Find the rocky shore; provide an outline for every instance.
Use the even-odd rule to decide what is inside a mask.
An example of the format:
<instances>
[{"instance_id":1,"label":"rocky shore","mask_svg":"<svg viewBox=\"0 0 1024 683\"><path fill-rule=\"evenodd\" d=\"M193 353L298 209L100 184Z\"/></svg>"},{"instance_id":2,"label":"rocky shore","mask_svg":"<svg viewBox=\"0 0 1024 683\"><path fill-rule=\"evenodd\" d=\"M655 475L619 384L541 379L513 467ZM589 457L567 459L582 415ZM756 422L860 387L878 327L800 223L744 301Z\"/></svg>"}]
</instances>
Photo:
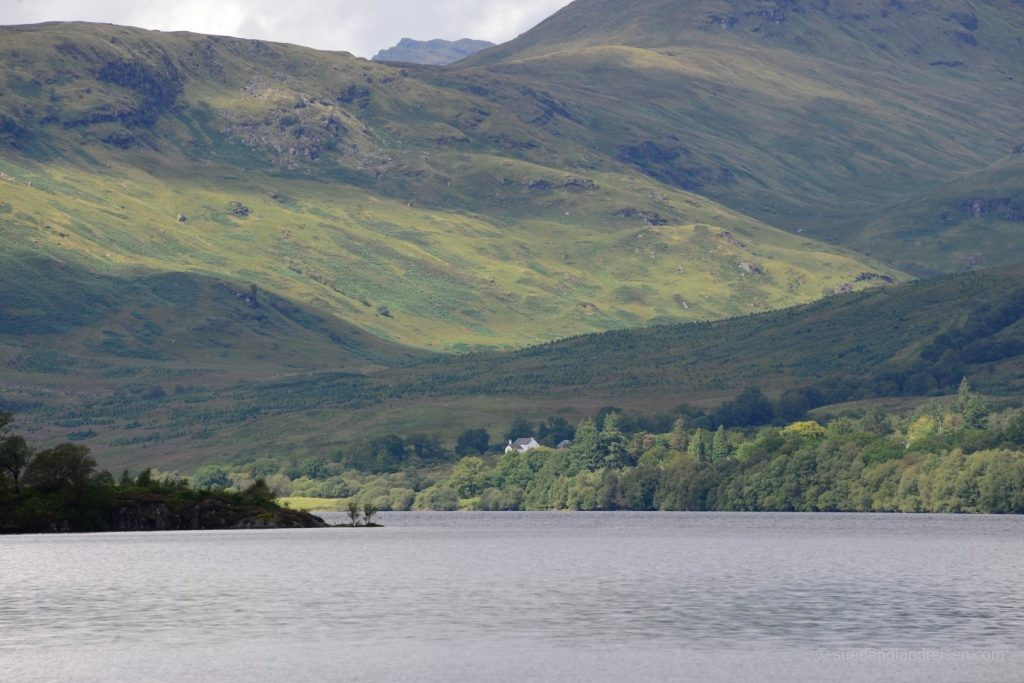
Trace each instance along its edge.
<instances>
[{"instance_id":1,"label":"rocky shore","mask_svg":"<svg viewBox=\"0 0 1024 683\"><path fill-rule=\"evenodd\" d=\"M277 507L246 505L215 496L211 496L194 501L183 501L175 506L159 498L147 500L131 500L121 501L110 515L109 525L110 531L160 531L183 530L248 529L316 528L329 526L323 519L309 513Z\"/></svg>"}]
</instances>

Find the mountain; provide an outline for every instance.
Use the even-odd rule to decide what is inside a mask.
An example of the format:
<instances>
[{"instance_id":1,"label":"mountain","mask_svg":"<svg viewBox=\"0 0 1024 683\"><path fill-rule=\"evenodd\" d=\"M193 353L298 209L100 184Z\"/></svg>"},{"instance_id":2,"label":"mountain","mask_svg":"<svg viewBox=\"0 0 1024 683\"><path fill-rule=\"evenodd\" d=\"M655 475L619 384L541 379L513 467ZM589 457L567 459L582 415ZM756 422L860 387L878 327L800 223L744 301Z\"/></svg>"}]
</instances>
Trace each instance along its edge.
<instances>
[{"instance_id":1,"label":"mountain","mask_svg":"<svg viewBox=\"0 0 1024 683\"><path fill-rule=\"evenodd\" d=\"M404 38L395 46L379 51L373 60L378 61L443 66L462 60L480 51L494 46L492 42L482 40L464 39L453 41L438 39L426 41L420 41L409 38Z\"/></svg>"},{"instance_id":2,"label":"mountain","mask_svg":"<svg viewBox=\"0 0 1024 683\"><path fill-rule=\"evenodd\" d=\"M516 346L587 332L670 320L707 319L785 306L848 287L864 287L863 272L898 279L900 274L858 254L794 236L683 189L674 188L588 148L585 128L545 93L509 82L501 85L503 101L457 84L437 84L441 69L395 66L281 44L86 24L48 24L1 29L2 79L0 105L5 144L0 154L0 224L8 244L3 261L43 258L96 274L185 273L258 288L391 341L436 350ZM61 302L63 293L49 290L50 301Z\"/></svg>"},{"instance_id":3,"label":"mountain","mask_svg":"<svg viewBox=\"0 0 1024 683\"><path fill-rule=\"evenodd\" d=\"M70 438L91 446L106 467L190 467L262 452L315 453L362 434L438 432L504 424L516 415L577 417L610 403L652 412L685 400L709 407L755 383L772 392L841 380L863 395L940 393L961 370L988 391L1019 392L1019 322L993 324L985 311L1015 310L1019 265L876 290L921 274L1019 262L1021 48L1022 9L1008 0L908 2L757 3L738 0L615 3L579 0L522 37L447 67L384 63L275 43L90 24L47 24L0 29L0 401L37 443Z\"/></svg>"},{"instance_id":4,"label":"mountain","mask_svg":"<svg viewBox=\"0 0 1024 683\"><path fill-rule=\"evenodd\" d=\"M471 57L458 65L467 72L479 70L553 92L566 110L579 115L593 136L593 145L670 184L691 189L766 222L840 244L853 245L906 270L921 273L956 270L978 255L977 245L956 237L957 228L932 221L933 215L949 210L948 198L932 197L929 221L907 226L889 207L928 196L936 187L984 170L1024 144L1024 119L1015 113L1024 105L1024 43L1024 6L1011 0L910 0L764 1L746 0L642 0L626 3L603 0L578 0L519 38ZM940 250L918 249L903 238L907 230L928 232L947 247ZM1010 263L1020 254L994 245L981 253L986 263ZM998 220L993 212L974 223L984 232Z\"/></svg>"}]
</instances>

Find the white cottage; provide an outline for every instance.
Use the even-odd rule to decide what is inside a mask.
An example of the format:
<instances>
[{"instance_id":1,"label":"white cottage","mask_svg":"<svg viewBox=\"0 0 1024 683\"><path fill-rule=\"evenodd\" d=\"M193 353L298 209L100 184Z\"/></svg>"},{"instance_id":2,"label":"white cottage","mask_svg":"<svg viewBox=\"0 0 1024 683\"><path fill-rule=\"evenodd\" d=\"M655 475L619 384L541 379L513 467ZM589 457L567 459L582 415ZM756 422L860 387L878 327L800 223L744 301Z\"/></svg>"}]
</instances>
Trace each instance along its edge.
<instances>
[{"instance_id":1,"label":"white cottage","mask_svg":"<svg viewBox=\"0 0 1024 683\"><path fill-rule=\"evenodd\" d=\"M534 438L530 437L528 438L520 438L514 441L510 440L505 450L506 454L517 452L524 453L539 448L541 446Z\"/></svg>"}]
</instances>

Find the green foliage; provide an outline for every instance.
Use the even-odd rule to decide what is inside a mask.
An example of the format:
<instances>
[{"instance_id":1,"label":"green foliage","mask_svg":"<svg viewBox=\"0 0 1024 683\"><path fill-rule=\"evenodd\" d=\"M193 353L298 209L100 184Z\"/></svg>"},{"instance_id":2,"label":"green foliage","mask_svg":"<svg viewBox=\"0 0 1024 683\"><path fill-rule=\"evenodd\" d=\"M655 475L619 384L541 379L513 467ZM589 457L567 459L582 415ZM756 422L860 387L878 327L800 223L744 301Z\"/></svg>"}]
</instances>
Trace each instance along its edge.
<instances>
[{"instance_id":1,"label":"green foliage","mask_svg":"<svg viewBox=\"0 0 1024 683\"><path fill-rule=\"evenodd\" d=\"M721 460L730 456L732 452L732 446L725 431L724 426L720 425L713 437L710 453L710 458L713 463Z\"/></svg>"},{"instance_id":2,"label":"green foliage","mask_svg":"<svg viewBox=\"0 0 1024 683\"><path fill-rule=\"evenodd\" d=\"M759 388L748 388L733 400L723 403L715 414L715 420L717 424L729 427L742 427L769 424L775 416L775 408Z\"/></svg>"},{"instance_id":3,"label":"green foliage","mask_svg":"<svg viewBox=\"0 0 1024 683\"><path fill-rule=\"evenodd\" d=\"M347 512L350 522L350 526L354 527L358 526L361 512L358 504L355 500L348 502L347 508Z\"/></svg>"},{"instance_id":4,"label":"green foliage","mask_svg":"<svg viewBox=\"0 0 1024 683\"><path fill-rule=\"evenodd\" d=\"M825 426L810 420L748 432L720 427L712 434L700 426L684 434L686 421L676 420L671 432L659 436L637 431L623 445L619 414L606 411L601 432L588 420L580 425L575 446L562 452L545 449L503 455L492 468L481 457L467 457L416 496L416 509L449 510L464 504L483 510L544 509L897 511L1024 513L1021 483L1024 472L1024 452L1013 448L1024 436L1024 411L993 414L967 384L945 407L934 402L906 415L886 414L876 405L859 419L837 418ZM961 416L968 405L991 427L978 430L952 418Z\"/></svg>"},{"instance_id":5,"label":"green foliage","mask_svg":"<svg viewBox=\"0 0 1024 683\"><path fill-rule=\"evenodd\" d=\"M711 444L708 443L708 438L706 430L702 428L697 428L688 442L687 453L697 460L701 461L705 461L709 459Z\"/></svg>"},{"instance_id":6,"label":"green foliage","mask_svg":"<svg viewBox=\"0 0 1024 683\"><path fill-rule=\"evenodd\" d=\"M251 485L242 492L242 498L251 504L263 506L271 504L277 496L274 493L263 479L258 479Z\"/></svg>"},{"instance_id":7,"label":"green foliage","mask_svg":"<svg viewBox=\"0 0 1024 683\"><path fill-rule=\"evenodd\" d=\"M541 421L537 430L537 439L543 445L553 448L565 441L573 441L575 437L575 430L564 417L552 417L546 421Z\"/></svg>"},{"instance_id":8,"label":"green foliage","mask_svg":"<svg viewBox=\"0 0 1024 683\"><path fill-rule=\"evenodd\" d=\"M375 518L379 511L379 509L375 504L367 502L363 506L363 522L365 526L375 526Z\"/></svg>"},{"instance_id":9,"label":"green foliage","mask_svg":"<svg viewBox=\"0 0 1024 683\"><path fill-rule=\"evenodd\" d=\"M454 467L448 481L460 498L468 498L478 496L483 490L488 480L485 463L480 457L466 457L459 461Z\"/></svg>"},{"instance_id":10,"label":"green foliage","mask_svg":"<svg viewBox=\"0 0 1024 683\"><path fill-rule=\"evenodd\" d=\"M189 488L187 480L173 473L158 473L148 468L133 479L126 469L118 485L109 471L96 471L96 463L86 446L65 443L34 453L25 445L23 454L30 454L21 482L9 458L0 469L0 533L74 532L187 528L219 528L260 518L263 523L279 519L289 526L311 526L320 522L313 517L284 511L274 503L275 494L264 481L258 480L241 493L210 492ZM24 445L23 437L6 433L0 425L4 445Z\"/></svg>"},{"instance_id":11,"label":"green foliage","mask_svg":"<svg viewBox=\"0 0 1024 683\"><path fill-rule=\"evenodd\" d=\"M229 476L230 470L227 466L211 464L202 466L195 472L191 478L192 485L197 489L223 489L228 487L232 484Z\"/></svg>"},{"instance_id":12,"label":"green foliage","mask_svg":"<svg viewBox=\"0 0 1024 683\"><path fill-rule=\"evenodd\" d=\"M528 438L534 435L535 431L533 424L524 418L520 417L516 417L504 435L506 442L514 441L520 438Z\"/></svg>"},{"instance_id":13,"label":"green foliage","mask_svg":"<svg viewBox=\"0 0 1024 683\"><path fill-rule=\"evenodd\" d=\"M53 448L41 451L32 458L25 471L25 484L38 491L48 493L64 490L76 492L84 491L96 470L96 461L90 456L88 447L71 444L61 444Z\"/></svg>"},{"instance_id":14,"label":"green foliage","mask_svg":"<svg viewBox=\"0 0 1024 683\"><path fill-rule=\"evenodd\" d=\"M8 478L15 491L19 492L22 477L33 455L24 437L10 434L7 430L7 426L12 420L10 414L0 413L0 473Z\"/></svg>"},{"instance_id":15,"label":"green foliage","mask_svg":"<svg viewBox=\"0 0 1024 683\"><path fill-rule=\"evenodd\" d=\"M435 486L427 489L417 494L413 507L417 510L448 511L459 510L459 498L457 492L452 488L448 486Z\"/></svg>"},{"instance_id":16,"label":"green foliage","mask_svg":"<svg viewBox=\"0 0 1024 683\"><path fill-rule=\"evenodd\" d=\"M146 468L134 479L134 485L141 488L148 488L152 486L154 482L152 475L152 468Z\"/></svg>"},{"instance_id":17,"label":"green foliage","mask_svg":"<svg viewBox=\"0 0 1024 683\"><path fill-rule=\"evenodd\" d=\"M473 455L481 455L489 449L490 443L490 434L484 429L471 429L463 432L457 439L455 449L455 454L461 457Z\"/></svg>"}]
</instances>

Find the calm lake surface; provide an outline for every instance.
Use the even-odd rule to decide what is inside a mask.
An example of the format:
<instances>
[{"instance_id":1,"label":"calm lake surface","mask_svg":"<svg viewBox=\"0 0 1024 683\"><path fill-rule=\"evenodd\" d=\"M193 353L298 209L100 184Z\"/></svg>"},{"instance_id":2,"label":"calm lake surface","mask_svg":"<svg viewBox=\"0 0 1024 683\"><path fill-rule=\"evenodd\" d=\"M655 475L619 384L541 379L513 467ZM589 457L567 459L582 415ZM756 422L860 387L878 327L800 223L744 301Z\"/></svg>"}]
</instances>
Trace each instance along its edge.
<instances>
[{"instance_id":1,"label":"calm lake surface","mask_svg":"<svg viewBox=\"0 0 1024 683\"><path fill-rule=\"evenodd\" d=\"M1017 517L673 513L386 513L383 528L0 537L0 679L15 681L244 681L655 680L740 681L1022 681L1024 675L1024 519Z\"/></svg>"}]
</instances>

